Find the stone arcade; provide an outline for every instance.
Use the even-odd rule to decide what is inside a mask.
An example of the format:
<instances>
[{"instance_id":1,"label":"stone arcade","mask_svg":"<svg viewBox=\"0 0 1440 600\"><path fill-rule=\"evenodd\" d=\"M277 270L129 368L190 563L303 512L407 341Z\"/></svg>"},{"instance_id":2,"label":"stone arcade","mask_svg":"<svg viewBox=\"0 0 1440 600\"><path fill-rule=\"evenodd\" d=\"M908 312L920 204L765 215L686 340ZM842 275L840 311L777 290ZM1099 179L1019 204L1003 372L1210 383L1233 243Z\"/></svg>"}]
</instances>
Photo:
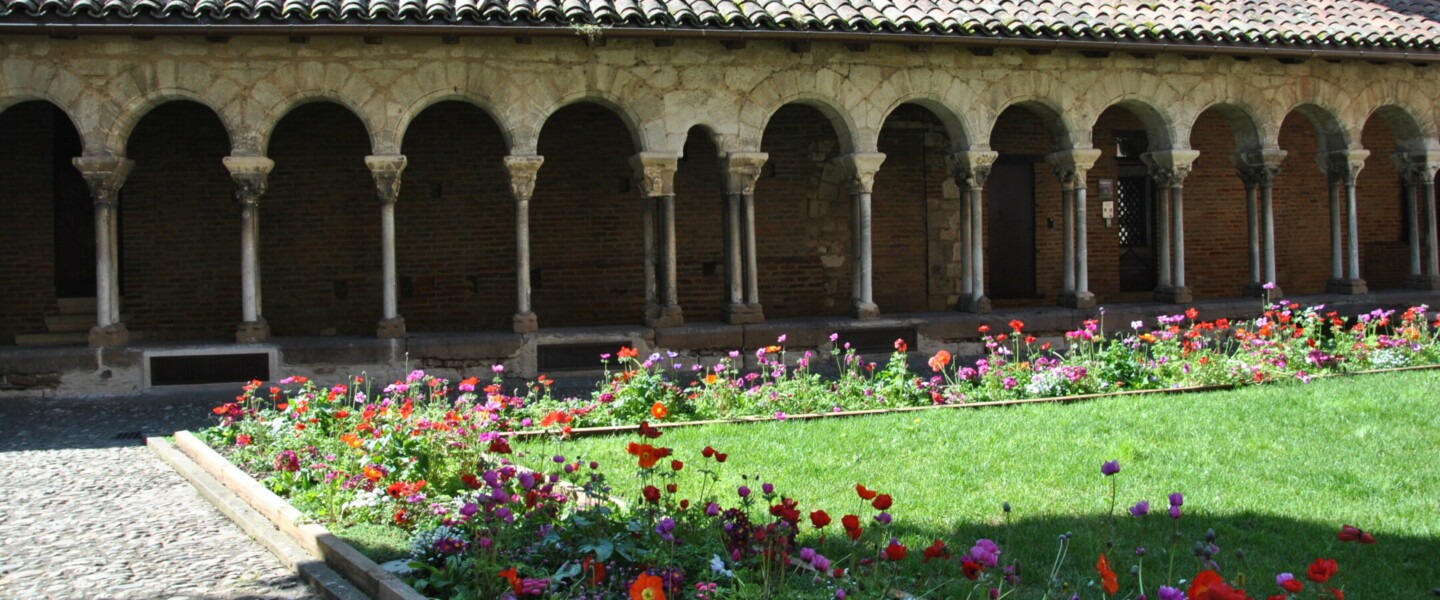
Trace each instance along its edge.
<instances>
[{"instance_id":1,"label":"stone arcade","mask_svg":"<svg viewBox=\"0 0 1440 600\"><path fill-rule=\"evenodd\" d=\"M1197 300L1242 313L1272 284L1291 294L1365 295L1367 305L1440 299L1434 180L1440 165L1440 2L1372 3L1215 3L1210 11L1122 2L1096 7L1033 0L1016 4L815 2L775 15L680 0L644 4L449 3L224 3L169 5L0 0L0 207L8 226L0 245L0 344L0 374L9 386L76 390L143 388L148 355L265 350L289 373L413 364L468 372L497 361L524 375L544 368L546 346L623 343L695 352L768 343L778 331L819 342L829 330L912 331L920 348L968 339L983 313L1059 305L1074 311L1033 311L1071 325L1101 304L1154 315Z\"/></svg>"}]
</instances>

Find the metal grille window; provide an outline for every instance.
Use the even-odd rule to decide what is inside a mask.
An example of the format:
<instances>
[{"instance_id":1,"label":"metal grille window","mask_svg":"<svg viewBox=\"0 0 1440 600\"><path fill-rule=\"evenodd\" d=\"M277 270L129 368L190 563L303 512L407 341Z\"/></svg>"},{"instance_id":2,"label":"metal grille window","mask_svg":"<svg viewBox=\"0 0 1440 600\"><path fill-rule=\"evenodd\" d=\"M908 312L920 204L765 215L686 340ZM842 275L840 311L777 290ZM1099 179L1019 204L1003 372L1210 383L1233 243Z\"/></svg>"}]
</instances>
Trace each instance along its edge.
<instances>
[{"instance_id":1,"label":"metal grille window","mask_svg":"<svg viewBox=\"0 0 1440 600\"><path fill-rule=\"evenodd\" d=\"M1141 247L1149 245L1148 206L1145 195L1149 189L1145 177L1123 177L1118 180L1116 210L1119 240L1122 247Z\"/></svg>"}]
</instances>

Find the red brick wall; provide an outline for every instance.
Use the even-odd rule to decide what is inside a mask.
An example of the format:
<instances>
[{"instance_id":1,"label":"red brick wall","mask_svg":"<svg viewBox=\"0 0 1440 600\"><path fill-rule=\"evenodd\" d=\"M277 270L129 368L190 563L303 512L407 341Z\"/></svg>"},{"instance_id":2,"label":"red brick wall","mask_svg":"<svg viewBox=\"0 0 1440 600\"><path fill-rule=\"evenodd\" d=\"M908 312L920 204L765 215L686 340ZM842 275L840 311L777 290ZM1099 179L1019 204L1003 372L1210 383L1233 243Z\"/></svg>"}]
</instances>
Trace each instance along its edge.
<instances>
[{"instance_id":1,"label":"red brick wall","mask_svg":"<svg viewBox=\"0 0 1440 600\"><path fill-rule=\"evenodd\" d=\"M876 178L872 199L872 247L874 266L873 284L875 301L883 313L919 312L929 309L927 279L930 269L927 246L930 241L927 207L930 199L941 197L946 171L945 154L950 145L939 120L930 112L919 105L905 104L890 115L880 133L878 149L887 156ZM931 141L927 146L927 134L933 133Z\"/></svg>"},{"instance_id":2,"label":"red brick wall","mask_svg":"<svg viewBox=\"0 0 1440 600\"><path fill-rule=\"evenodd\" d=\"M1362 146L1371 152L1357 180L1357 196L1360 239L1360 255L1362 274L1370 289L1402 288L1409 273L1408 237L1405 231L1404 208L1401 178L1391 159L1396 150L1396 137L1388 122L1378 115L1374 115L1365 123L1361 138Z\"/></svg>"},{"instance_id":3,"label":"red brick wall","mask_svg":"<svg viewBox=\"0 0 1440 600\"><path fill-rule=\"evenodd\" d=\"M541 327L640 323L645 297L640 189L632 183L634 172L629 161L636 151L631 134L616 114L596 104L575 104L554 113L545 124L539 138L539 153L545 157L531 205L532 266L541 272L531 296Z\"/></svg>"},{"instance_id":4,"label":"red brick wall","mask_svg":"<svg viewBox=\"0 0 1440 600\"><path fill-rule=\"evenodd\" d=\"M1043 298L1025 299L991 299L996 308L1054 304L1061 289L1062 217L1059 182L1044 157L1053 151L1050 134L1040 114L1024 107L1012 107L1001 113L992 131L991 148L1000 154L1002 161L1022 157L1035 158L1034 168L1035 220L1034 225L1036 250L1035 265L1035 290ZM992 225L987 211L985 227L986 255L990 256L990 240L1010 233ZM986 272L987 289L991 288L995 277L1008 275L993 272L987 259ZM1097 270L1093 245L1090 266L1093 283ZM1053 220L1054 228L1048 227Z\"/></svg>"},{"instance_id":5,"label":"red brick wall","mask_svg":"<svg viewBox=\"0 0 1440 600\"><path fill-rule=\"evenodd\" d=\"M229 138L220 120L210 109L193 102L170 102L153 110L139 121L127 144L127 155L136 163L122 190L121 213L123 308L130 331L141 331L147 340L206 339L231 339L241 316L240 281L240 211L234 199L234 185L221 161L230 151ZM283 234L276 230L264 232L271 236Z\"/></svg>"},{"instance_id":6,"label":"red brick wall","mask_svg":"<svg viewBox=\"0 0 1440 600\"><path fill-rule=\"evenodd\" d=\"M410 124L401 147L408 160L396 212L397 276L400 284L398 307L409 331L509 330L516 307L515 276L515 211L503 158L508 153L504 138L494 120L478 107L460 102L446 102L427 108Z\"/></svg>"},{"instance_id":7,"label":"red brick wall","mask_svg":"<svg viewBox=\"0 0 1440 600\"><path fill-rule=\"evenodd\" d=\"M261 201L260 253L263 313L275 335L373 334L381 314L381 257L379 204L372 177L363 160L372 150L363 123L346 109L333 103L319 102L299 106L278 122L267 153L275 162L266 196Z\"/></svg>"},{"instance_id":8,"label":"red brick wall","mask_svg":"<svg viewBox=\"0 0 1440 600\"><path fill-rule=\"evenodd\" d=\"M0 211L6 222L6 234L0 237L0 256L6 257L0 264L0 344L12 344L16 333L40 333L45 331L44 319L45 313L56 312L54 284L52 179L54 175L52 163L53 117L58 110L45 102L26 102L0 112L0 164L8 165L0 179ZM93 232L75 232L76 235L93 235Z\"/></svg>"},{"instance_id":9,"label":"red brick wall","mask_svg":"<svg viewBox=\"0 0 1440 600\"><path fill-rule=\"evenodd\" d=\"M725 253L723 232L724 204L718 152L708 130L698 127L690 130L675 177L677 258L677 285L678 297L687 322L720 321L726 297L725 280Z\"/></svg>"}]
</instances>

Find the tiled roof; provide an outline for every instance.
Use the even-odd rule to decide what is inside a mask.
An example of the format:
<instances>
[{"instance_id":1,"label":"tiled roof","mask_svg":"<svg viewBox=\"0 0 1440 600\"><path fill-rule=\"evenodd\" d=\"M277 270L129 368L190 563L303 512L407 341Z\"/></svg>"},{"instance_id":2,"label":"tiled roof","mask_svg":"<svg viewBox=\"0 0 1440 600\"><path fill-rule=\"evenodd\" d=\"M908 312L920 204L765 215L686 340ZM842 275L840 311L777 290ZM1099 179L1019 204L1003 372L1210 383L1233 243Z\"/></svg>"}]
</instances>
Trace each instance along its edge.
<instances>
[{"instance_id":1,"label":"tiled roof","mask_svg":"<svg viewBox=\"0 0 1440 600\"><path fill-rule=\"evenodd\" d=\"M993 0L981 1L937 0L0 0L0 24L42 21L204 23L208 24L325 23L413 24L556 25L590 24L608 26L767 31L877 32L952 36L1318 46L1336 48L1440 49L1440 0L1213 0Z\"/></svg>"}]
</instances>

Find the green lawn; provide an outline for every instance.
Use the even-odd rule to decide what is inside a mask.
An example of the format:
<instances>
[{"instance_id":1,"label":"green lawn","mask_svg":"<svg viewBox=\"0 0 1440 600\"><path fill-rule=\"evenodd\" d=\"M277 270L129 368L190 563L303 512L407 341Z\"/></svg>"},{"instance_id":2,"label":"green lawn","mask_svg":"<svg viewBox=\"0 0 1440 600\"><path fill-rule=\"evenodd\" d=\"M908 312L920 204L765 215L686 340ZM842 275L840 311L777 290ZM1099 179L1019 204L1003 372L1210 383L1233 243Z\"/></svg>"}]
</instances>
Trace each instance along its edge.
<instances>
[{"instance_id":1,"label":"green lawn","mask_svg":"<svg viewBox=\"0 0 1440 600\"><path fill-rule=\"evenodd\" d=\"M1276 572L1289 571L1302 578L1307 565L1319 556L1337 559L1349 599L1423 598L1440 581L1440 371L1416 371L1198 394L1119 397L1071 405L1034 405L1001 409L945 410L871 417L701 427L670 431L656 442L676 449L676 457L697 466L705 444L730 454L723 475L733 488L744 474L775 484L781 494L799 499L803 513L822 508L836 518L849 511L869 518L875 511L861 507L853 489L856 482L895 496L896 530L918 564L919 550L940 536L962 553L980 536L997 539L1009 558L1019 557L1031 586L1049 571L1059 533L1075 533L1067 569L1077 578L1094 576L1092 566L1107 540L1116 540L1110 555L1124 589L1134 594L1134 545L1147 545L1145 590L1152 599L1166 572L1167 493L1181 491L1186 497L1175 578L1196 573L1190 549L1209 527L1217 531L1221 572L1229 578L1244 572L1251 595L1262 598L1280 591L1273 582ZM532 460L559 454L598 460L608 468L618 495L636 496L635 486L622 478L635 464L622 450L634 435L525 443L516 447ZM1104 519L1109 507L1109 485L1098 469L1106 459L1119 459L1116 536ZM1377 545L1342 544L1334 538L1342 523L1359 526L1379 538ZM1142 498L1153 504L1141 538L1124 509ZM1010 524L1003 524L1001 502L1014 506Z\"/></svg>"}]
</instances>

